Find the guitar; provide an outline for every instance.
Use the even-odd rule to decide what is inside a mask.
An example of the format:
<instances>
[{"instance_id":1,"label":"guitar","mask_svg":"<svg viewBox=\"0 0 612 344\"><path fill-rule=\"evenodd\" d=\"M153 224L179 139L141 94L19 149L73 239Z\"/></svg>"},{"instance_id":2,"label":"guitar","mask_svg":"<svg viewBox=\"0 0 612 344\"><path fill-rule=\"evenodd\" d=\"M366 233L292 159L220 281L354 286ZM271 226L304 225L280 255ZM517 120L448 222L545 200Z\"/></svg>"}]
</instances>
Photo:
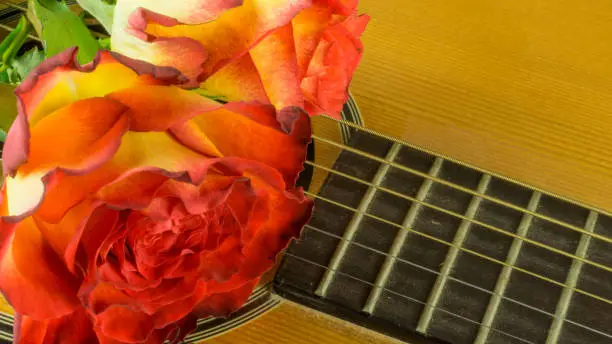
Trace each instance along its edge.
<instances>
[{"instance_id":1,"label":"guitar","mask_svg":"<svg viewBox=\"0 0 612 344\"><path fill-rule=\"evenodd\" d=\"M349 122L343 125L325 118L314 118L315 156L309 163L315 173L308 192L317 199L318 210L300 242L292 245L260 294L255 294L245 312L202 331L208 343L425 343L432 342L471 343L612 343L609 329L612 299L612 228L608 223L612 186L611 129L612 44L605 40L611 28L612 7L604 2L567 0L466 1L360 0L361 8L374 18L363 39L367 50L351 88L365 127L374 132L360 129ZM7 316L0 316L0 323L11 323ZM11 310L4 304L1 309L9 315ZM391 173L402 183L392 183ZM342 188L338 180L349 179ZM331 221L346 213L344 220ZM426 214L445 214L438 218Z\"/></svg>"}]
</instances>

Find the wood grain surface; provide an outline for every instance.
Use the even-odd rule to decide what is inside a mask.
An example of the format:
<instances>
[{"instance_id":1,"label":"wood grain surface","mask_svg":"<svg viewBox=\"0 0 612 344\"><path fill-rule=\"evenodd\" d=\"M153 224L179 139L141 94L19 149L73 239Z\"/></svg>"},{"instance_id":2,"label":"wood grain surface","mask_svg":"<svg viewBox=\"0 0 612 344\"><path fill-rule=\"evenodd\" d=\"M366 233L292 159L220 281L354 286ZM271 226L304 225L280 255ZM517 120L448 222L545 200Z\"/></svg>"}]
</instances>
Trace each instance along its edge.
<instances>
[{"instance_id":1,"label":"wood grain surface","mask_svg":"<svg viewBox=\"0 0 612 344\"><path fill-rule=\"evenodd\" d=\"M607 210L612 210L612 43L612 2L600 0L461 0L360 0L360 10L370 14L372 21L363 38L366 53L352 83L352 90L368 127L404 139L409 142L535 186ZM351 343L378 343L393 342L366 331L360 330L285 301L280 306L237 330L208 341L208 343L270 344ZM331 160L337 151L320 149L317 158ZM336 129L316 124L315 131L331 133Z\"/></svg>"},{"instance_id":2,"label":"wood grain surface","mask_svg":"<svg viewBox=\"0 0 612 344\"><path fill-rule=\"evenodd\" d=\"M612 28L612 3L598 0L520 0L508 1L486 0L361 0L359 8L373 18L363 38L366 49L364 59L355 76L351 89L368 127L440 153L558 194L607 210L612 210L612 41L608 38ZM215 343L377 343L393 341L364 335L352 336L349 327L290 303L286 304L233 332L209 341ZM337 152L328 151L316 159L328 159ZM317 133L330 128L316 127Z\"/></svg>"}]
</instances>

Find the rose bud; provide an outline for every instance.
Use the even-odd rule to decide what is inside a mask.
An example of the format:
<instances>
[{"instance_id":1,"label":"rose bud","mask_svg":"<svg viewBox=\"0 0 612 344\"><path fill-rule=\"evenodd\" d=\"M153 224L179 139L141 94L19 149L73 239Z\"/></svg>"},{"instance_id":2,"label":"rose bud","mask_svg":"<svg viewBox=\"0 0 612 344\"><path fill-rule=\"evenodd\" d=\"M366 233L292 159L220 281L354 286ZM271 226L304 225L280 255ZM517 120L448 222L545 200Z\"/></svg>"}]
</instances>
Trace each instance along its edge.
<instances>
[{"instance_id":1,"label":"rose bud","mask_svg":"<svg viewBox=\"0 0 612 344\"><path fill-rule=\"evenodd\" d=\"M290 105L302 107L311 115L325 114L339 118L343 105L348 99L348 86L364 52L360 38L370 17L356 15L357 0L227 0L223 1L191 0L179 3L157 0L117 0L111 40L112 49L132 58L144 60L156 65L175 67L190 79L184 86L199 86L203 94L228 101L254 100L275 105L278 110Z\"/></svg>"},{"instance_id":2,"label":"rose bud","mask_svg":"<svg viewBox=\"0 0 612 344\"><path fill-rule=\"evenodd\" d=\"M310 216L313 204L294 183L302 168L311 134L309 116L299 108L289 107L276 111L273 106L256 103L219 103L171 84L183 80L177 70L156 67L103 51L91 64L81 66L76 63L74 48L43 62L16 90L19 114L9 132L3 153L4 182L0 193L0 289L17 313L15 338L18 343L157 343L180 340L195 327L197 317L226 316L243 305L262 274L272 267L276 257L299 232Z\"/></svg>"}]
</instances>

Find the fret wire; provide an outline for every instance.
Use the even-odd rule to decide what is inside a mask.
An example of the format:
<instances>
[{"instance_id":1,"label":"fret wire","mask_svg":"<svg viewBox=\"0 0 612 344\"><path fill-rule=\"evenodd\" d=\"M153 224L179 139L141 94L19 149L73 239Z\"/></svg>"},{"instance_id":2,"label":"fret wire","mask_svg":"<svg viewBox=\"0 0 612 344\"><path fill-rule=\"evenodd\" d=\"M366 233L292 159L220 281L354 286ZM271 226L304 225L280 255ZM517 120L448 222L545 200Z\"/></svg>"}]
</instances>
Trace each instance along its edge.
<instances>
[{"instance_id":1,"label":"fret wire","mask_svg":"<svg viewBox=\"0 0 612 344\"><path fill-rule=\"evenodd\" d=\"M362 222L363 217L370 205L377 191L376 187L380 184L387 173L390 165L385 164L381 164L376 174L373 179L372 185L368 189L364 195L358 207L359 212L355 212L350 222L346 228L343 236L350 242L356 234L359 226ZM346 241L341 241L337 247L331 259L330 266L332 268L326 271L315 292L316 295L321 296L325 296L334 276L333 275L335 270L339 267L348 248ZM389 160L393 160L400 151L401 145L397 144L394 144L389 151L386 157Z\"/></svg>"},{"instance_id":2,"label":"fret wire","mask_svg":"<svg viewBox=\"0 0 612 344\"><path fill-rule=\"evenodd\" d=\"M491 295L491 298L503 299L513 303L550 317L554 319L556 315L552 313L530 305L504 295L502 290L502 293L497 292L497 288L493 291L483 288L450 275L448 279L458 283ZM433 274L439 276L440 272L400 257L395 257L395 260ZM576 326L612 339L612 335L577 322L568 319L564 319L564 322L570 323ZM345 240L343 237L308 224L305 227L327 236L340 240ZM381 255L386 256L385 252L354 241L349 244L351 244ZM374 289L388 290L388 288L374 284L372 284ZM486 326L488 330L492 326L492 322L487 324L483 321L481 325Z\"/></svg>"},{"instance_id":3,"label":"fret wire","mask_svg":"<svg viewBox=\"0 0 612 344\"><path fill-rule=\"evenodd\" d=\"M522 240L525 242L563 256L583 262L609 272L612 272L612 267L583 258L579 257L572 253L569 253L518 234L512 233L475 219L470 219L465 216L418 199L403 194L381 186L374 186L380 190L408 200L420 203L420 204L432 209L460 219L469 221L482 227L502 234L514 238ZM373 185L369 182L360 179L347 174L315 163L311 161L306 161L305 164L312 166L366 185L373 186ZM473 195L480 197L481 194L476 193ZM585 235L592 234L587 231L585 231ZM532 216L531 213L525 212L523 213Z\"/></svg>"},{"instance_id":4,"label":"fret wire","mask_svg":"<svg viewBox=\"0 0 612 344\"><path fill-rule=\"evenodd\" d=\"M567 276L566 283L569 288L564 288L561 296L558 302L556 312L556 317L551 326L547 337L546 344L557 344L562 329L563 321L567 315L567 313L573 294L571 287L576 287L583 264L578 261L573 261ZM584 235L581 238L575 253L582 257L586 256L589 246L591 237ZM585 229L590 232L594 231L597 222L598 216L597 212L591 211L585 224Z\"/></svg>"},{"instance_id":5,"label":"fret wire","mask_svg":"<svg viewBox=\"0 0 612 344\"><path fill-rule=\"evenodd\" d=\"M568 202L577 206L586 207L582 203L564 196L549 192L514 179L500 175L484 169L476 167L453 158L449 156L432 151L407 142L403 140L381 133L377 132L358 123L353 123L343 119L338 119L325 115L317 116L317 117L356 129L363 132L385 139L392 142L398 143L418 151L426 153L430 155L440 157L446 160L466 167L480 172L484 174L489 174L497 178L522 186L531 190L539 191L540 192ZM596 211L607 216L612 217L612 212L606 211L602 209L595 209ZM577 230L582 229L578 226L573 226ZM527 210L524 207L523 210ZM566 225L572 226L571 224Z\"/></svg>"},{"instance_id":6,"label":"fret wire","mask_svg":"<svg viewBox=\"0 0 612 344\"><path fill-rule=\"evenodd\" d=\"M312 138L317 141L329 144L334 146L375 161L388 164L403 171L425 178L432 179L436 182L474 196L479 196L487 200L523 213L528 213L533 216L583 234L589 235L603 241L612 244L612 238L596 233L589 233L582 228L573 225L536 212L531 212L527 209L499 199L489 195L478 195L475 191L457 184L436 177L428 176L427 174L403 165L388 161L384 159L353 147L327 139L317 135L313 134ZM492 174L494 176L502 179L509 180L516 184L523 185L515 181ZM610 214L602 210L597 211L608 216ZM567 198L555 195L556 198L567 200ZM529 189L536 190L534 187L527 186ZM376 134L382 137L387 138L380 134ZM397 139L393 142L399 142ZM455 161L450 159L445 159L451 161ZM339 123L345 123L341 121ZM569 200L572 203L576 203Z\"/></svg>"},{"instance_id":7,"label":"fret wire","mask_svg":"<svg viewBox=\"0 0 612 344\"><path fill-rule=\"evenodd\" d=\"M5 332L0 330L0 339L10 341L12 342L13 338L12 334L10 333Z\"/></svg>"},{"instance_id":8,"label":"fret wire","mask_svg":"<svg viewBox=\"0 0 612 344\"><path fill-rule=\"evenodd\" d=\"M8 315L4 313L0 312L0 323L6 323L4 324L12 325L13 323L13 318Z\"/></svg>"},{"instance_id":9,"label":"fret wire","mask_svg":"<svg viewBox=\"0 0 612 344\"><path fill-rule=\"evenodd\" d=\"M327 270L330 268L328 267L299 256L287 252L285 255L315 266ZM399 293L387 288L383 290L413 302L423 305L426 307L430 307L424 302L406 295ZM454 313L440 307L437 307L437 310L472 323L476 325L482 325L477 321L473 320L459 314ZM375 287L373 283L369 282L357 277L347 273L337 270L335 274L341 275L367 285L371 287ZM496 331L506 336L516 339L525 343L536 344L530 341L508 333L498 329L491 328L492 331Z\"/></svg>"},{"instance_id":10,"label":"fret wire","mask_svg":"<svg viewBox=\"0 0 612 344\"><path fill-rule=\"evenodd\" d=\"M505 262L463 247L459 247L460 250L482 258L491 262L505 266L508 266L515 270L519 271L561 287L567 287L565 284L522 268L515 266L510 266ZM437 242L447 246L453 246L453 244L437 237L418 231L412 228L405 228L398 224L372 214L365 213L364 215L371 218L398 228L403 229L415 234ZM351 211L358 211L354 208L313 193L305 191L305 194L309 196ZM612 304L612 300L610 300L595 294L576 288L572 288L574 291L606 303Z\"/></svg>"},{"instance_id":11,"label":"fret wire","mask_svg":"<svg viewBox=\"0 0 612 344\"><path fill-rule=\"evenodd\" d=\"M510 277L513 271L510 267L515 265L523 245L523 241L517 238L513 239L505 261L509 266L504 266L497 279L494 291L497 295L492 296L487 306L483 320L484 325L492 325L494 320L498 313L498 309L500 305L510 280ZM517 233L522 236L526 236L531 225L533 218L531 215L524 213L517 229ZM489 332L488 327L483 326L479 330L474 344L485 344L488 338ZM528 203L528 209L534 210L538 207L542 194L538 191L534 191Z\"/></svg>"},{"instance_id":12,"label":"fret wire","mask_svg":"<svg viewBox=\"0 0 612 344\"><path fill-rule=\"evenodd\" d=\"M386 257L382 267L376 278L375 284L377 287L372 289L364 307L363 311L367 313L372 314L381 295L382 289L379 288L385 286L393 268L395 262L405 242L408 235L408 231L399 230L396 235L393 242L389 253ZM420 202L413 202L402 224L402 227L412 227L421 208ZM423 183L416 195L416 200L424 201L434 182L430 179L424 179ZM436 158L429 171L428 174L436 176L440 171L444 160L441 158Z\"/></svg>"},{"instance_id":13,"label":"fret wire","mask_svg":"<svg viewBox=\"0 0 612 344\"><path fill-rule=\"evenodd\" d=\"M452 247L450 247L443 263L441 272L439 276L436 280L426 304L433 306L425 309L419 320L417 327L417 331L426 334L434 314L433 310L438 304L444 290L446 283L451 272L454 267L460 252L458 247L462 247L467 236L473 218L476 214L482 200L479 196L473 196L467 209L465 214L465 218L461 223L453 238ZM485 193L488 187L492 176L485 173L481 179L477 188L478 193Z\"/></svg>"}]
</instances>

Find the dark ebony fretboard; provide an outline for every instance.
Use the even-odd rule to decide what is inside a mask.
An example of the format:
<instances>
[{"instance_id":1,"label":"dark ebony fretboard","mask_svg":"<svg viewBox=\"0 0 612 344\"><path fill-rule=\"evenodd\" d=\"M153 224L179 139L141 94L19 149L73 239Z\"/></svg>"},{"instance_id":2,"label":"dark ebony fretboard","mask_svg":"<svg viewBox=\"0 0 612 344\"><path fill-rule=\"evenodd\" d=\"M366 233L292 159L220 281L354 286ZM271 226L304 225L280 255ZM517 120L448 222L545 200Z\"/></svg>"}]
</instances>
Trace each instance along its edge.
<instances>
[{"instance_id":1,"label":"dark ebony fretboard","mask_svg":"<svg viewBox=\"0 0 612 344\"><path fill-rule=\"evenodd\" d=\"M417 333L433 341L457 344L547 343L612 343L612 218L599 212L425 152L363 132L357 132L335 163L317 198L315 215L303 232L302 238L290 246L275 280L275 290L284 297L398 338L407 340Z\"/></svg>"}]
</instances>

